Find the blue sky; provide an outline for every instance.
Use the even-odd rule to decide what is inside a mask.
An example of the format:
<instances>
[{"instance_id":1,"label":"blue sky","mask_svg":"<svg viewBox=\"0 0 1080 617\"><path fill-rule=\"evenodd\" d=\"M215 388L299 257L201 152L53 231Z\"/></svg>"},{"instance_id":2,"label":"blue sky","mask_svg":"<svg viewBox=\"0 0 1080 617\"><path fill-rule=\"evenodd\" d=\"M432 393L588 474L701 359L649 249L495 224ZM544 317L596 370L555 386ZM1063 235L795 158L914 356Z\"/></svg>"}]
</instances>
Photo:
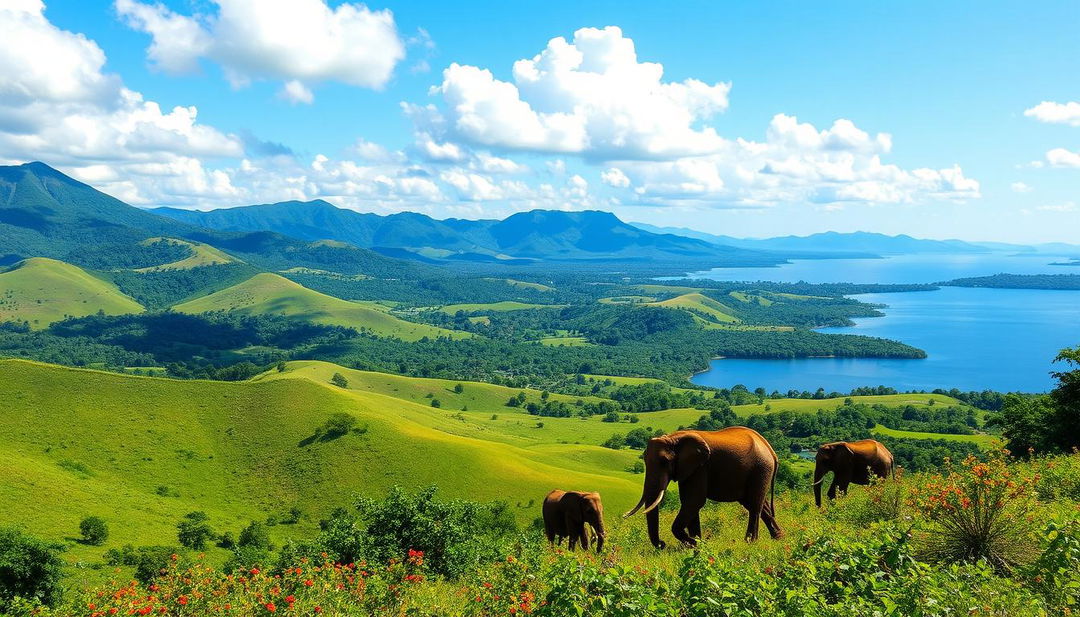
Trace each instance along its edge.
<instances>
[{"instance_id":1,"label":"blue sky","mask_svg":"<svg viewBox=\"0 0 1080 617\"><path fill-rule=\"evenodd\" d=\"M43 160L134 204L207 208L321 197L345 207L383 213L410 209L438 216L493 217L536 207L609 209L626 219L741 236L802 234L834 229L1007 241L1074 241L1080 234L1080 10L1075 2L586 3L424 2L361 4L295 0L288 15L272 15L255 0L81 2L0 0L0 26L21 35L0 41L0 162Z\"/></svg>"}]
</instances>

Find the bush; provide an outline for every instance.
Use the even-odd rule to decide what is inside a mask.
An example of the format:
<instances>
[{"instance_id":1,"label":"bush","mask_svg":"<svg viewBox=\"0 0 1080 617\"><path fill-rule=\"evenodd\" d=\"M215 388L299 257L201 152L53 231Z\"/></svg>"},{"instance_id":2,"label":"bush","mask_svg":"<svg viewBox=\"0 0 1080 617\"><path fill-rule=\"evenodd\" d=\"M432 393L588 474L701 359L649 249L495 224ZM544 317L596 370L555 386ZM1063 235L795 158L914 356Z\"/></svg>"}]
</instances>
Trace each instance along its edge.
<instances>
[{"instance_id":1,"label":"bush","mask_svg":"<svg viewBox=\"0 0 1080 617\"><path fill-rule=\"evenodd\" d=\"M105 552L106 563L113 566L134 566L134 578L143 583L150 583L168 569L172 565L182 562L176 548L165 546L141 546L136 548L129 544L119 549L111 549Z\"/></svg>"},{"instance_id":2,"label":"bush","mask_svg":"<svg viewBox=\"0 0 1080 617\"><path fill-rule=\"evenodd\" d=\"M267 551L274 550L265 524L255 521L253 521L240 532L236 543L240 547L251 547L261 549Z\"/></svg>"},{"instance_id":3,"label":"bush","mask_svg":"<svg viewBox=\"0 0 1080 617\"><path fill-rule=\"evenodd\" d=\"M1042 534L1046 546L1042 553L1025 574L1035 589L1042 593L1050 606L1059 610L1061 614L1074 614L1080 607L1080 520L1074 519L1063 524L1051 523Z\"/></svg>"},{"instance_id":4,"label":"bush","mask_svg":"<svg viewBox=\"0 0 1080 617\"><path fill-rule=\"evenodd\" d=\"M0 528L0 613L5 612L15 604L17 598L50 606L56 603L60 598L64 563L60 555L62 548L31 536L16 528Z\"/></svg>"},{"instance_id":5,"label":"bush","mask_svg":"<svg viewBox=\"0 0 1080 617\"><path fill-rule=\"evenodd\" d=\"M1005 573L1030 560L1035 550L1030 536L1028 517L1034 510L1034 479L1021 477L999 453L983 463L971 456L945 475L933 475L915 490L914 503L930 524L922 533L922 556L931 561L939 563L975 562L984 559L998 571Z\"/></svg>"},{"instance_id":6,"label":"bush","mask_svg":"<svg viewBox=\"0 0 1080 617\"><path fill-rule=\"evenodd\" d=\"M330 381L332 384L341 388L348 388L348 381L340 372L335 372L332 377Z\"/></svg>"},{"instance_id":7,"label":"bush","mask_svg":"<svg viewBox=\"0 0 1080 617\"><path fill-rule=\"evenodd\" d=\"M332 414L326 422L316 430L316 435L325 440L333 439L347 434L354 429L357 423L357 419L353 416L344 412L337 412Z\"/></svg>"},{"instance_id":8,"label":"bush","mask_svg":"<svg viewBox=\"0 0 1080 617\"><path fill-rule=\"evenodd\" d=\"M105 521L99 517L95 516L86 516L80 523L81 541L86 544L96 546L102 545L106 542L109 535L108 527Z\"/></svg>"},{"instance_id":9,"label":"bush","mask_svg":"<svg viewBox=\"0 0 1080 617\"><path fill-rule=\"evenodd\" d=\"M431 407L436 408L441 408L442 404L440 400L436 398L433 398L430 403Z\"/></svg>"},{"instance_id":10,"label":"bush","mask_svg":"<svg viewBox=\"0 0 1080 617\"><path fill-rule=\"evenodd\" d=\"M177 537L180 544L193 550L203 550L209 541L218 536L208 524L208 517L203 511L189 512L177 525L178 533Z\"/></svg>"},{"instance_id":11,"label":"bush","mask_svg":"<svg viewBox=\"0 0 1080 617\"><path fill-rule=\"evenodd\" d=\"M826 511L826 516L832 520L845 522L858 528L865 528L873 523L896 520L901 517L907 497L907 493L901 481L871 477L871 482L864 490L850 491L831 504ZM902 477L898 471L897 478Z\"/></svg>"}]
</instances>

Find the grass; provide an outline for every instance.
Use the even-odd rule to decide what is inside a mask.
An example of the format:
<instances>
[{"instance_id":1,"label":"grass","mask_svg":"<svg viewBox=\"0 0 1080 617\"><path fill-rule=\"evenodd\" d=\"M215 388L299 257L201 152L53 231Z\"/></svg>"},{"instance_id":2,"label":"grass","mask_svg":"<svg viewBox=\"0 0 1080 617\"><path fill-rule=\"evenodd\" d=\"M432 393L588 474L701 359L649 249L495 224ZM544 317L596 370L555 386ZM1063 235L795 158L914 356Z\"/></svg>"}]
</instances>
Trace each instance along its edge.
<instances>
[{"instance_id":1,"label":"grass","mask_svg":"<svg viewBox=\"0 0 1080 617\"><path fill-rule=\"evenodd\" d=\"M235 263L239 260L211 246L197 242L161 237L145 239L141 244L146 245L162 242L170 244L187 246L193 251L192 255L184 259L161 265L137 269L136 272L152 272L168 270L183 270L202 266Z\"/></svg>"},{"instance_id":2,"label":"grass","mask_svg":"<svg viewBox=\"0 0 1080 617\"><path fill-rule=\"evenodd\" d=\"M936 394L897 394L891 395L856 396L820 399L768 399L761 405L744 405L734 406L733 410L742 417L757 413L788 411L799 413L814 413L822 409L835 409L843 405L848 398L852 399L854 403L861 403L869 405L878 404L889 406L903 406L910 405L920 408L928 407L930 399L934 401L935 405L956 406L964 406L962 402L949 396ZM771 409L764 409L767 404Z\"/></svg>"},{"instance_id":3,"label":"grass","mask_svg":"<svg viewBox=\"0 0 1080 617\"><path fill-rule=\"evenodd\" d=\"M635 295L625 295L623 296L617 296L601 298L597 301L602 304L636 304L653 302L657 300L657 298L653 296Z\"/></svg>"},{"instance_id":4,"label":"grass","mask_svg":"<svg viewBox=\"0 0 1080 617\"><path fill-rule=\"evenodd\" d=\"M441 307L437 310L450 315L454 315L462 311L467 313L483 311L501 312L521 310L538 309L563 308L567 305L548 305L527 303L516 301L501 301L492 303L467 303L447 305Z\"/></svg>"},{"instance_id":5,"label":"grass","mask_svg":"<svg viewBox=\"0 0 1080 617\"><path fill-rule=\"evenodd\" d=\"M39 329L69 316L80 317L102 312L111 315L143 312L144 308L133 299L119 291L112 283L96 278L78 267L61 261L44 258L31 258L20 262L6 272L0 273L0 321L27 321L32 328Z\"/></svg>"},{"instance_id":6,"label":"grass","mask_svg":"<svg viewBox=\"0 0 1080 617\"><path fill-rule=\"evenodd\" d=\"M769 306L773 304L773 301L763 296L739 291L734 291L729 293L729 296L743 303L755 303L762 306Z\"/></svg>"},{"instance_id":7,"label":"grass","mask_svg":"<svg viewBox=\"0 0 1080 617\"><path fill-rule=\"evenodd\" d=\"M434 338L439 337L464 338L472 335L423 324L405 321L387 313L385 309L340 299L304 287L288 279L272 273L261 273L242 283L173 307L177 312L198 313L213 311L238 311L247 314L270 314L283 315L326 325L336 325L368 330L377 335L412 341L425 337Z\"/></svg>"},{"instance_id":8,"label":"grass","mask_svg":"<svg viewBox=\"0 0 1080 617\"><path fill-rule=\"evenodd\" d=\"M872 429L874 433L893 437L913 439L940 439L953 441L973 443L986 450L1002 447L1003 443L1000 438L992 435L984 434L965 435L957 434L931 433L890 429L881 425L877 425Z\"/></svg>"},{"instance_id":9,"label":"grass","mask_svg":"<svg viewBox=\"0 0 1080 617\"><path fill-rule=\"evenodd\" d=\"M592 344L585 337L579 336L555 336L542 338L538 340L539 343L546 346L560 347L565 346L569 347L588 346Z\"/></svg>"},{"instance_id":10,"label":"grass","mask_svg":"<svg viewBox=\"0 0 1080 617\"><path fill-rule=\"evenodd\" d=\"M512 279L499 279L489 278L485 280L497 281L501 280L514 287L532 289L546 292L555 290L555 288L550 286L538 283L523 281Z\"/></svg>"},{"instance_id":11,"label":"grass","mask_svg":"<svg viewBox=\"0 0 1080 617\"><path fill-rule=\"evenodd\" d=\"M448 496L538 502L553 486L601 489L614 509L634 505L641 479L623 471L636 454L607 450L595 445L558 444L552 429L537 429L531 415L498 406L513 390L468 383L461 399L485 410L462 415L448 408L455 395L434 379L415 384L318 363L299 363L284 373L240 383L171 380L58 367L16 360L0 360L0 438L5 454L0 463L1 524L18 523L37 535L57 540L76 536L80 518L93 513L113 523L109 544L99 549L76 545L66 554L71 561L99 557L103 549L124 544L174 544L176 522L186 511L205 510L217 528L236 531L248 521L299 506L309 514L308 526L337 506L349 504L355 494L381 495L393 484L416 487L437 483ZM352 414L367 431L324 442L310 438L334 411ZM436 387L447 406L438 410L399 391L393 396L376 391L412 385L411 395ZM324 377L340 370L351 381L349 390L332 386ZM558 435L572 435L578 419L564 419ZM531 510L518 512L524 522L536 515ZM490 421L493 408L507 419ZM544 419L547 426L560 424L554 419ZM582 461L604 462L583 466Z\"/></svg>"},{"instance_id":12,"label":"grass","mask_svg":"<svg viewBox=\"0 0 1080 617\"><path fill-rule=\"evenodd\" d=\"M648 305L689 311L708 321L720 324L732 324L740 322L739 318L733 315L731 309L719 302L700 293L694 292L681 295L662 301L649 303Z\"/></svg>"}]
</instances>

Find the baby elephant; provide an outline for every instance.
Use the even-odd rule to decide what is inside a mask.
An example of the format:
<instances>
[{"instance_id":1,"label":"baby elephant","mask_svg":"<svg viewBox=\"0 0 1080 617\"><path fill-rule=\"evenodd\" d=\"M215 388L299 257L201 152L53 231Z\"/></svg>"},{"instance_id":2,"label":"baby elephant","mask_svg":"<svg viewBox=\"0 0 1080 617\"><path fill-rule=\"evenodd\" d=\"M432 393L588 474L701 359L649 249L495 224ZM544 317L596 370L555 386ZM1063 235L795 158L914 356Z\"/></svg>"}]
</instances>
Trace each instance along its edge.
<instances>
[{"instance_id":1,"label":"baby elephant","mask_svg":"<svg viewBox=\"0 0 1080 617\"><path fill-rule=\"evenodd\" d=\"M589 536L586 524L591 526L596 536L596 550L598 554L602 549L606 535L603 522L603 509L599 493L553 490L545 498L542 509L546 535L550 543L560 543L562 538L569 538L569 547L572 551L578 541L586 551L589 546Z\"/></svg>"}]
</instances>

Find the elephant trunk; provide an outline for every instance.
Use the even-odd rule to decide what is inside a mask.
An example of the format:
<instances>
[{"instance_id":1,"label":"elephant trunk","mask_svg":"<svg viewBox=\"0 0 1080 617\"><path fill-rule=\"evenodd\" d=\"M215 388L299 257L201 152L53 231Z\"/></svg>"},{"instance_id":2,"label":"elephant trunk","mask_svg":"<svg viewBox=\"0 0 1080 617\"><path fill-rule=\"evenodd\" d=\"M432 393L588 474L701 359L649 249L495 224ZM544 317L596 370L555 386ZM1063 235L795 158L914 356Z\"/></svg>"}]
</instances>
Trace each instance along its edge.
<instances>
[{"instance_id":1,"label":"elephant trunk","mask_svg":"<svg viewBox=\"0 0 1080 617\"><path fill-rule=\"evenodd\" d=\"M597 515L595 524L593 523L594 530L596 533L596 551L598 554L602 552L606 534L602 515Z\"/></svg>"},{"instance_id":2,"label":"elephant trunk","mask_svg":"<svg viewBox=\"0 0 1080 617\"><path fill-rule=\"evenodd\" d=\"M645 508L647 527L650 540L655 547L663 548L664 544L659 537L659 506L663 499L670 479L666 473L659 473L651 474L647 472L642 496L638 504L628 515L632 514L641 508Z\"/></svg>"},{"instance_id":3,"label":"elephant trunk","mask_svg":"<svg viewBox=\"0 0 1080 617\"><path fill-rule=\"evenodd\" d=\"M816 461L813 486L816 506L820 508L821 506L821 487L825 476L829 471L825 465L823 465L821 461Z\"/></svg>"}]
</instances>

